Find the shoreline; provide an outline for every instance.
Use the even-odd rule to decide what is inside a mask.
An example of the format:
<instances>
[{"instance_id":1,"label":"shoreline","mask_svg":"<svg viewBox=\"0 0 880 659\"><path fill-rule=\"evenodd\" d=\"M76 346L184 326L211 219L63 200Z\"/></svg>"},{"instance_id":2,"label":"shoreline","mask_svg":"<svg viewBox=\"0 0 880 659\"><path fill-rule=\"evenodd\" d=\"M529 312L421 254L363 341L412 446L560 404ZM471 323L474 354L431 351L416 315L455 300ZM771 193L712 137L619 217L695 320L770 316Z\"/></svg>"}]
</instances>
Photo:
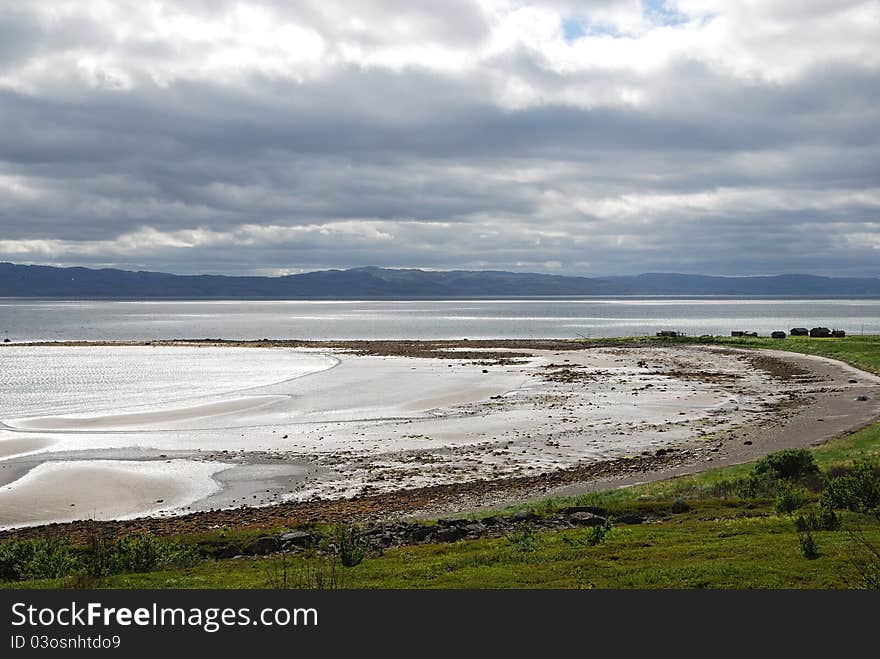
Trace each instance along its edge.
<instances>
[{"instance_id":1,"label":"shoreline","mask_svg":"<svg viewBox=\"0 0 880 659\"><path fill-rule=\"evenodd\" d=\"M169 517L140 517L136 519L95 522L90 520L18 528L0 531L0 538L33 536L47 533L76 535L97 524L112 533L144 530L164 534L210 530L222 525L238 528L280 527L341 519L374 520L392 516L438 515L498 507L537 498L563 496L654 481L752 460L781 448L815 445L869 425L880 417L877 405L880 378L831 359L781 351L721 349L735 353L765 356L769 361L752 367L778 371L775 376L801 378L804 370L829 381L808 391L809 400L773 411L773 418L752 427L728 429L699 446L672 450L660 456L643 455L599 461L528 475L448 483L345 498L286 502L263 506L197 512ZM345 350L362 355L424 357L506 364L521 356L515 351L554 350L589 350L601 343L551 340L348 342L257 341L253 342L180 341L164 342L157 345L234 345L238 347L297 347ZM67 342L44 344L58 346L145 345L137 342ZM861 381L855 386L839 386L856 373ZM601 342L607 347L621 348L617 342ZM856 401L858 395L869 395L869 402Z\"/></svg>"}]
</instances>

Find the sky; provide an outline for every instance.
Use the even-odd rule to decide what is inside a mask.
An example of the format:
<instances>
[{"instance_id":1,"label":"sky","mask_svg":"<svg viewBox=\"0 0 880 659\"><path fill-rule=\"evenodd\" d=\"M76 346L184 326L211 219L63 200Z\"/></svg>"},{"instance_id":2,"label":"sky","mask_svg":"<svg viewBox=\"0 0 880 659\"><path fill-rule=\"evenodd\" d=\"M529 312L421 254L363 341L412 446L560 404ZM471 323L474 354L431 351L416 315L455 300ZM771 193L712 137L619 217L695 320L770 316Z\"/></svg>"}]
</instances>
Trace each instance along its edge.
<instances>
[{"instance_id":1,"label":"sky","mask_svg":"<svg viewBox=\"0 0 880 659\"><path fill-rule=\"evenodd\" d=\"M663 272L746 275L806 272L834 276L880 276L880 0L618 0L520 2L512 0L302 0L298 1L0 0L0 261L199 273L279 275L313 270L364 266L510 270L593 276Z\"/></svg>"}]
</instances>

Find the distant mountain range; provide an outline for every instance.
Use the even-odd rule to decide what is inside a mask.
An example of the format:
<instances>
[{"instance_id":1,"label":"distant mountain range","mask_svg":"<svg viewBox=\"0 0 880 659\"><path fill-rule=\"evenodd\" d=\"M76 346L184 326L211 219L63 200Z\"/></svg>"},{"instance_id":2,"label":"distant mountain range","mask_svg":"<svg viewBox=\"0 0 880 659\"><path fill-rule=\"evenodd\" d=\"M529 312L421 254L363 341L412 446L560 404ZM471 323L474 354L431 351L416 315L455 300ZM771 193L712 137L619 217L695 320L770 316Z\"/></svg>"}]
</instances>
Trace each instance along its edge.
<instances>
[{"instance_id":1,"label":"distant mountain range","mask_svg":"<svg viewBox=\"0 0 880 659\"><path fill-rule=\"evenodd\" d=\"M828 297L861 296L880 297L880 278L833 278L801 274L747 277L726 277L661 273L594 278L497 271L431 271L366 267L343 270L330 270L278 277L254 277L207 275L177 275L153 272L136 272L113 269L61 268L0 263L0 297L92 299L366 299L605 295L728 295L811 296Z\"/></svg>"}]
</instances>

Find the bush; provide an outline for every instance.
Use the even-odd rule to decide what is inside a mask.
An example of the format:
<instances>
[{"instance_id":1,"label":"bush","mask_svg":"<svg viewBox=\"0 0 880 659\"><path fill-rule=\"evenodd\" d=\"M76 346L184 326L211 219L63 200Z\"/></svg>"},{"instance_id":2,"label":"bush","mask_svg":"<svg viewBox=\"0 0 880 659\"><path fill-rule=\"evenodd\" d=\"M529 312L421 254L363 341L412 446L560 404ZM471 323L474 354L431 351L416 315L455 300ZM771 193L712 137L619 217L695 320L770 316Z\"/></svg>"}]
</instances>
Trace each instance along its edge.
<instances>
[{"instance_id":1,"label":"bush","mask_svg":"<svg viewBox=\"0 0 880 659\"><path fill-rule=\"evenodd\" d=\"M112 569L114 573L131 572L148 572L159 566L162 556L162 548L154 536L147 534L133 534L118 538L113 546L112 557Z\"/></svg>"},{"instance_id":2,"label":"bush","mask_svg":"<svg viewBox=\"0 0 880 659\"><path fill-rule=\"evenodd\" d=\"M798 536L800 551L804 558L811 560L815 559L819 557L819 552L812 533L809 529L805 531L799 531Z\"/></svg>"},{"instance_id":3,"label":"bush","mask_svg":"<svg viewBox=\"0 0 880 659\"><path fill-rule=\"evenodd\" d=\"M758 461L754 468L754 474L763 475L786 480L798 480L819 472L812 453L806 449L786 449L768 455Z\"/></svg>"},{"instance_id":4,"label":"bush","mask_svg":"<svg viewBox=\"0 0 880 659\"><path fill-rule=\"evenodd\" d=\"M506 535L507 540L511 543L516 551L523 553L530 553L536 551L540 545L539 540L535 531L529 524L522 522L517 526L515 530Z\"/></svg>"},{"instance_id":5,"label":"bush","mask_svg":"<svg viewBox=\"0 0 880 659\"><path fill-rule=\"evenodd\" d=\"M612 528L612 522L610 517L605 519L605 523L592 527L587 536L587 543L591 546L595 546L604 542Z\"/></svg>"},{"instance_id":6,"label":"bush","mask_svg":"<svg viewBox=\"0 0 880 659\"><path fill-rule=\"evenodd\" d=\"M33 540L10 540L0 545L0 581L14 581L34 579L57 578L69 574L75 569L76 563L69 541L50 538Z\"/></svg>"},{"instance_id":7,"label":"bush","mask_svg":"<svg viewBox=\"0 0 880 659\"><path fill-rule=\"evenodd\" d=\"M877 468L869 460L858 460L848 474L827 479L823 499L826 505L834 509L846 509L855 512L869 512L880 504L880 476Z\"/></svg>"},{"instance_id":8,"label":"bush","mask_svg":"<svg viewBox=\"0 0 880 659\"><path fill-rule=\"evenodd\" d=\"M745 477L735 480L731 486L733 492L738 496L744 499L753 499L764 496L769 496L773 490L773 482L766 478L760 477L753 473Z\"/></svg>"},{"instance_id":9,"label":"bush","mask_svg":"<svg viewBox=\"0 0 880 659\"><path fill-rule=\"evenodd\" d=\"M780 514L790 514L807 503L808 500L803 490L792 486L786 483L782 483L777 489L777 496L774 510Z\"/></svg>"},{"instance_id":10,"label":"bush","mask_svg":"<svg viewBox=\"0 0 880 659\"><path fill-rule=\"evenodd\" d=\"M352 524L339 524L334 527L332 537L333 547L338 555L342 565L346 567L353 567L361 563L367 554L368 546L362 535L359 527Z\"/></svg>"}]
</instances>

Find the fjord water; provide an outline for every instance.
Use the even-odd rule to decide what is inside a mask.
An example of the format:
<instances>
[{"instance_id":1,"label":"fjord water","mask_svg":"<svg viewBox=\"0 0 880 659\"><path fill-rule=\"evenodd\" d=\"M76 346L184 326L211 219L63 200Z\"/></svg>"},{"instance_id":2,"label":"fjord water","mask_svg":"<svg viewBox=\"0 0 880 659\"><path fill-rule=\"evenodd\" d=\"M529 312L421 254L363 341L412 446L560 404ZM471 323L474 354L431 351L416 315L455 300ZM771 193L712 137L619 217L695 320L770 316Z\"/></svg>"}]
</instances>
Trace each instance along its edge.
<instances>
[{"instance_id":1,"label":"fjord water","mask_svg":"<svg viewBox=\"0 0 880 659\"><path fill-rule=\"evenodd\" d=\"M660 329L676 330L690 335L727 334L733 330L755 331L764 334L774 330L818 326L843 329L850 333L880 333L880 299L824 299L697 297L574 297L461 300L317 301L69 301L0 298L0 337L15 341L112 340L135 341L146 340L212 338L244 340L260 338L322 340L347 339L565 338L625 336L651 334Z\"/></svg>"}]
</instances>

